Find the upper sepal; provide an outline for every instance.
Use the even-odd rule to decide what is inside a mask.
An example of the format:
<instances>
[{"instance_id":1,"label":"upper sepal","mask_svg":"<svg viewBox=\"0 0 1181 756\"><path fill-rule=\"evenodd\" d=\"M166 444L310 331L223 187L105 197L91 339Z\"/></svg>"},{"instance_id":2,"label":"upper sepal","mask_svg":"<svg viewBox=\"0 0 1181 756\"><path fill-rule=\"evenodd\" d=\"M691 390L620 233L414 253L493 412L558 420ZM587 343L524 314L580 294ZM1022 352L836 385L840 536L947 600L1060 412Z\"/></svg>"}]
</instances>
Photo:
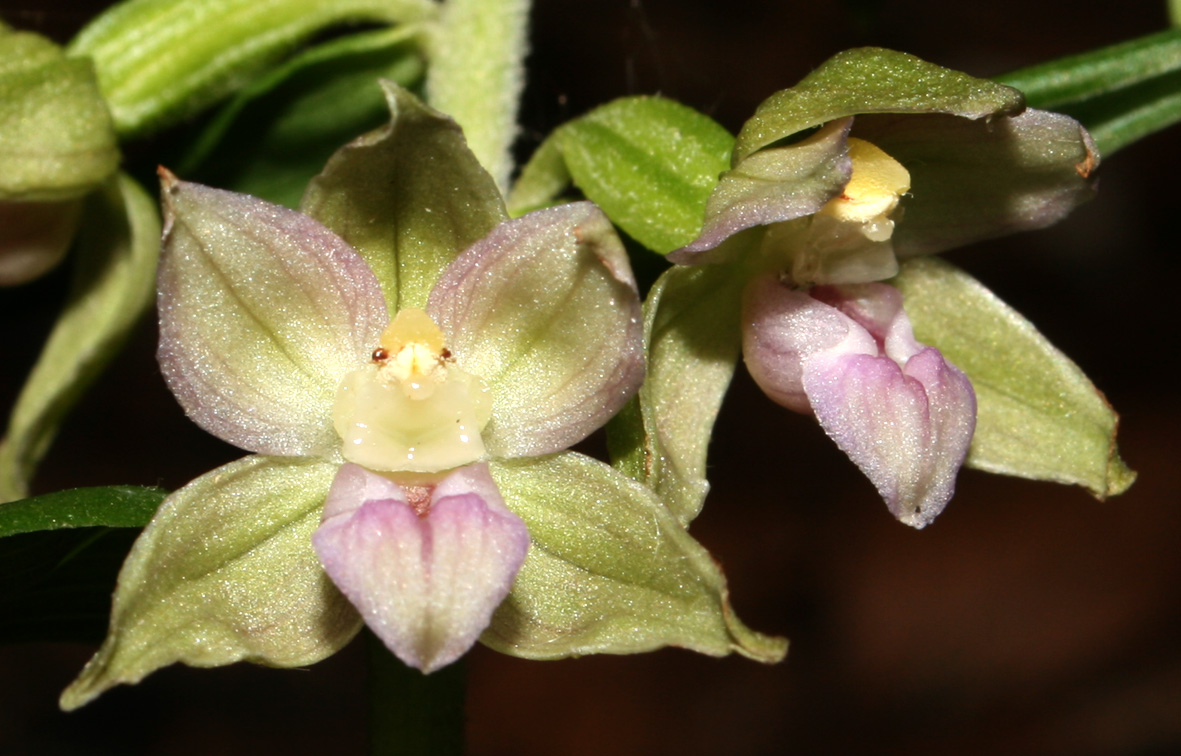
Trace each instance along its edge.
<instances>
[{"instance_id":1,"label":"upper sepal","mask_svg":"<svg viewBox=\"0 0 1181 756\"><path fill-rule=\"evenodd\" d=\"M392 312L408 307L423 308L443 269L471 245L489 234L507 215L499 189L468 147L460 128L451 118L431 108L394 82L382 81L391 119L387 125L351 142L338 150L308 187L299 209L328 227L355 248L375 272Z\"/></svg>"},{"instance_id":2,"label":"upper sepal","mask_svg":"<svg viewBox=\"0 0 1181 756\"><path fill-rule=\"evenodd\" d=\"M165 171L163 185L165 216L164 245L159 274L160 342L159 359L166 381L191 418L206 430L242 448L266 454L335 456L340 442L332 425L332 407L341 378L365 363L388 320L385 302L374 274L352 248L322 225L299 213L251 197L175 180Z\"/></svg>"},{"instance_id":3,"label":"upper sepal","mask_svg":"<svg viewBox=\"0 0 1181 756\"><path fill-rule=\"evenodd\" d=\"M873 113L940 113L975 120L1015 114L1024 109L1024 98L1018 90L933 64L908 54L882 48L864 47L844 51L832 57L793 87L777 92L761 104L739 133L732 158L734 166L757 151L806 129L850 116Z\"/></svg>"}]
</instances>

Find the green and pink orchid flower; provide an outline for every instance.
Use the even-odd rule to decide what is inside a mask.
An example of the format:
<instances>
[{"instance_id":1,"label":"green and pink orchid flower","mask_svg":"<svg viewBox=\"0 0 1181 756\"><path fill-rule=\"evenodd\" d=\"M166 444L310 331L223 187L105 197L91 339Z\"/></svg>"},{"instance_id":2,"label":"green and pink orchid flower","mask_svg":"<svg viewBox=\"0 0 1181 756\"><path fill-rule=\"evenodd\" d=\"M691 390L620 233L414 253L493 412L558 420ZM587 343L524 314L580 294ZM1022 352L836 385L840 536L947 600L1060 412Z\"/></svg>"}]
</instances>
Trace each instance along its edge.
<instances>
[{"instance_id":1,"label":"green and pink orchid flower","mask_svg":"<svg viewBox=\"0 0 1181 756\"><path fill-rule=\"evenodd\" d=\"M612 103L562 127L535 155L511 198L518 209L540 205L572 183L633 237L678 264L657 281L645 303L649 372L635 407L614 424L618 466L662 493L686 523L696 515L706 494L705 452L739 349L752 376L770 398L789 409L815 415L824 429L872 481L896 518L919 529L930 523L951 499L958 470L965 461L996 471L1083 483L1102 496L1124 489L1132 479L1114 452L1114 415L1082 374L1017 315L964 274L927 256L984 239L1051 225L1093 195L1098 156L1086 129L1068 116L1026 108L1021 92L889 50L865 48L839 53L797 84L768 98L734 138L707 117L665 99L633 98ZM1038 367L1010 376L986 355L1009 348ZM1068 457L1044 451L1046 440L1084 437L1094 440ZM1068 391L1085 411L1065 410L1053 398ZM922 339L920 330L941 335L942 344ZM910 320L915 310L924 316L921 329ZM1087 421L1067 431L1071 415Z\"/></svg>"},{"instance_id":2,"label":"green and pink orchid flower","mask_svg":"<svg viewBox=\"0 0 1181 756\"><path fill-rule=\"evenodd\" d=\"M309 664L338 650L364 624L407 664L428 673L462 656L479 639L502 651L535 659L598 652L629 653L671 644L719 655L737 651L769 662L783 657L784 643L746 630L728 607L724 580L707 553L683 531L652 491L594 459L568 449L602 425L634 395L644 375L640 301L626 254L608 219L589 202L557 206L509 221L491 177L479 167L453 123L390 84L391 124L343 148L308 189L300 213L243 195L179 181L162 171L166 229L159 276L160 365L169 386L194 422L251 454L200 477L167 498L132 550L119 578L107 641L61 700L68 709L174 661L208 667L245 659L278 667Z\"/></svg>"}]
</instances>

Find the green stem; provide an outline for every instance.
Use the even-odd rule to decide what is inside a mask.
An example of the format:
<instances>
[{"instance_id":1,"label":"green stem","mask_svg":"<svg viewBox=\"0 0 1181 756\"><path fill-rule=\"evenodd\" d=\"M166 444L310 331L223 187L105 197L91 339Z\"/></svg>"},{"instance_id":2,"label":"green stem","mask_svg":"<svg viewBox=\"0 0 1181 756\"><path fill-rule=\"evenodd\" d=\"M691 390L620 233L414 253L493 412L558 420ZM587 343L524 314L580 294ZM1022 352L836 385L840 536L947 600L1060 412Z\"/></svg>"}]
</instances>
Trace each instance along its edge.
<instances>
[{"instance_id":1,"label":"green stem","mask_svg":"<svg viewBox=\"0 0 1181 756\"><path fill-rule=\"evenodd\" d=\"M524 58L526 50L529 0L447 0L433 29L429 45L429 65L426 88L428 103L453 117L464 130L467 141L473 152L503 190L507 187L512 168L511 147L517 132L517 110L524 79Z\"/></svg>"},{"instance_id":2,"label":"green stem","mask_svg":"<svg viewBox=\"0 0 1181 756\"><path fill-rule=\"evenodd\" d=\"M424 674L403 664L369 631L364 630L369 660L369 683L370 753L374 756L461 756L463 752L465 669L462 660L429 675Z\"/></svg>"}]
</instances>

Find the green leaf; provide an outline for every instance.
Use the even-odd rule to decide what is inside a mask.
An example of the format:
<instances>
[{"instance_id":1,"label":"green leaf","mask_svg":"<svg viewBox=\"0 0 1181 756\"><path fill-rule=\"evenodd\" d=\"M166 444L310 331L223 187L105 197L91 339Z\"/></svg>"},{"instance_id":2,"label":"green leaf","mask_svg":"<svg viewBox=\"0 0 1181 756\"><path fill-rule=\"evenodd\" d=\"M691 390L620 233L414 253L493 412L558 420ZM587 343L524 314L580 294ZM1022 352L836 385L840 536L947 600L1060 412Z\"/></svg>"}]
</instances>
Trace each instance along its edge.
<instances>
[{"instance_id":1,"label":"green leaf","mask_svg":"<svg viewBox=\"0 0 1181 756\"><path fill-rule=\"evenodd\" d=\"M129 177L119 176L87 201L82 226L89 231L80 237L70 297L12 411L6 435L0 443L0 501L24 497L36 465L45 454L63 418L120 347L133 326L151 302L160 235L160 222L155 202Z\"/></svg>"},{"instance_id":2,"label":"green leaf","mask_svg":"<svg viewBox=\"0 0 1181 756\"><path fill-rule=\"evenodd\" d=\"M760 149L805 130L848 116L870 113L942 113L975 119L1014 114L1023 109L1024 101L1020 92L1009 87L938 66L907 54L880 48L865 47L844 51L829 59L794 87L777 92L761 104L752 118L743 126L734 149L734 164Z\"/></svg>"},{"instance_id":3,"label":"green leaf","mask_svg":"<svg viewBox=\"0 0 1181 756\"><path fill-rule=\"evenodd\" d=\"M116 170L120 157L110 117L99 91L91 65L87 61L67 59L56 44L35 34L0 30L0 200L59 200L77 197L97 187Z\"/></svg>"},{"instance_id":4,"label":"green leaf","mask_svg":"<svg viewBox=\"0 0 1181 756\"><path fill-rule=\"evenodd\" d=\"M985 471L1086 486L1098 499L1124 492L1136 477L1120 458L1116 447L1117 415L1076 365L1054 347L1028 322L970 276L949 264L931 257L906 261L895 283L901 291L918 341L937 347L972 380L978 403L977 426L966 464Z\"/></svg>"},{"instance_id":5,"label":"green leaf","mask_svg":"<svg viewBox=\"0 0 1181 756\"><path fill-rule=\"evenodd\" d=\"M471 244L485 236L507 216L499 190L465 144L462 133L450 118L428 107L406 91L389 82L383 82L391 116L390 124L341 148L308 187L300 209L335 232L358 251L377 275L391 312L407 307L425 308L427 299L442 270Z\"/></svg>"},{"instance_id":6,"label":"green leaf","mask_svg":"<svg viewBox=\"0 0 1181 756\"><path fill-rule=\"evenodd\" d=\"M496 650L522 658L551 659L591 653L638 653L672 645L719 657L736 652L762 662L780 662L786 651L786 640L757 634L744 626L730 609L725 578L708 552L679 525L652 491L597 461L570 451L558 455L491 463L492 474L508 506L528 524L532 547L510 593L481 640Z\"/></svg>"},{"instance_id":7,"label":"green leaf","mask_svg":"<svg viewBox=\"0 0 1181 756\"><path fill-rule=\"evenodd\" d=\"M136 528L145 526L168 492L156 487L112 486L72 489L0 504L0 537L37 531L93 527L98 526Z\"/></svg>"},{"instance_id":8,"label":"green leaf","mask_svg":"<svg viewBox=\"0 0 1181 756\"><path fill-rule=\"evenodd\" d=\"M119 576L107 639L76 681L62 694L61 705L66 710L78 708L118 683L134 684L154 670L179 661L197 667L219 666L243 660L283 667L308 665L336 652L360 629L360 618L323 572L309 539L319 523L322 506L337 465L317 460L251 456L229 464L200 477L168 497L132 549Z\"/></svg>"},{"instance_id":9,"label":"green leaf","mask_svg":"<svg viewBox=\"0 0 1181 756\"><path fill-rule=\"evenodd\" d=\"M357 34L317 45L249 85L223 108L197 138L193 147L176 169L177 174L215 186L225 187L293 208L297 207L306 186L340 145L381 125L388 118L388 108L377 81L385 77L407 87L421 77L425 64L412 41L416 26L406 25Z\"/></svg>"},{"instance_id":10,"label":"green leaf","mask_svg":"<svg viewBox=\"0 0 1181 756\"><path fill-rule=\"evenodd\" d=\"M1025 68L997 77L997 81L1021 90L1030 106L1047 109L1067 103L1082 101L1139 83L1166 73L1181 71L1181 30L1170 29L1111 46Z\"/></svg>"},{"instance_id":11,"label":"green leaf","mask_svg":"<svg viewBox=\"0 0 1181 756\"><path fill-rule=\"evenodd\" d=\"M108 102L119 134L123 137L142 136L185 119L237 89L267 67L277 62L314 34L335 25L359 22L388 23L422 21L434 14L433 3L425 0L191 0L133 0L115 5L82 30L68 49L72 56L90 56L94 61L100 87Z\"/></svg>"},{"instance_id":12,"label":"green leaf","mask_svg":"<svg viewBox=\"0 0 1181 756\"><path fill-rule=\"evenodd\" d=\"M707 451L714 423L737 362L741 346L740 320L741 298L745 277L739 267L728 265L710 265L695 267L675 267L667 271L652 288L644 305L648 373L638 395L608 426L608 442L616 467L654 490L679 521L686 526L700 511L709 488L706 476Z\"/></svg>"},{"instance_id":13,"label":"green leaf","mask_svg":"<svg viewBox=\"0 0 1181 756\"><path fill-rule=\"evenodd\" d=\"M566 165L577 187L629 235L656 252L665 254L692 241L701 227L706 203L722 172L727 169L734 138L712 119L673 101L656 97L639 97L617 100L561 127L555 135Z\"/></svg>"}]
</instances>

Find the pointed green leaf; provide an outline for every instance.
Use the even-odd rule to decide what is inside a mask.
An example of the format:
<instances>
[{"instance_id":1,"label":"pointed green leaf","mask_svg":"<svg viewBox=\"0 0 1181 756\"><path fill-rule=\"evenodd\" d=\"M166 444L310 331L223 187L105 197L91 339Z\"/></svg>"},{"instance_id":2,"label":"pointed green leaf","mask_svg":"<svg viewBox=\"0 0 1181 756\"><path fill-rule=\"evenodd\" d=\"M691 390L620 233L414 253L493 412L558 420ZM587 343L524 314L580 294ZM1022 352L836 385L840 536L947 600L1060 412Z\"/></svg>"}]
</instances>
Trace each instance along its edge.
<instances>
[{"instance_id":1,"label":"pointed green leaf","mask_svg":"<svg viewBox=\"0 0 1181 756\"><path fill-rule=\"evenodd\" d=\"M325 575L311 545L311 534L319 525L322 506L338 466L318 460L251 456L229 464L200 477L168 497L132 549L119 577L107 639L76 681L61 695L64 710L78 708L116 684L134 684L156 669L179 661L197 667L219 666L243 660L283 667L307 665L337 652L359 629L362 621Z\"/></svg>"},{"instance_id":2,"label":"pointed green leaf","mask_svg":"<svg viewBox=\"0 0 1181 756\"><path fill-rule=\"evenodd\" d=\"M428 296L443 269L466 248L486 235L507 216L499 190L466 145L461 131L450 118L425 106L411 94L390 82L383 82L392 119L386 127L366 135L339 150L308 187L300 209L333 230L361 253L379 279L391 312L407 307L425 308Z\"/></svg>"},{"instance_id":3,"label":"pointed green leaf","mask_svg":"<svg viewBox=\"0 0 1181 756\"><path fill-rule=\"evenodd\" d=\"M868 113L942 113L975 119L1014 114L1025 106L1021 93L1013 88L941 67L907 54L880 48L865 47L844 51L830 58L794 87L777 92L761 104L752 118L743 126L734 149L734 165L756 151L799 132L843 117Z\"/></svg>"},{"instance_id":4,"label":"pointed green leaf","mask_svg":"<svg viewBox=\"0 0 1181 756\"><path fill-rule=\"evenodd\" d=\"M495 649L521 658L549 659L593 653L638 653L672 645L715 656L738 653L763 662L780 662L786 651L786 640L757 634L744 626L730 609L725 578L707 551L682 529L652 491L598 461L570 452L552 456L491 463L492 474L506 502L528 525L533 545L509 596L497 611L481 641Z\"/></svg>"},{"instance_id":5,"label":"pointed green leaf","mask_svg":"<svg viewBox=\"0 0 1181 756\"><path fill-rule=\"evenodd\" d=\"M114 527L144 527L168 492L156 487L112 486L71 489L0 504L0 537L37 531L103 526Z\"/></svg>"},{"instance_id":6,"label":"pointed green leaf","mask_svg":"<svg viewBox=\"0 0 1181 756\"><path fill-rule=\"evenodd\" d=\"M706 476L706 457L714 423L734 370L741 347L740 321L741 295L746 276L732 265L709 265L696 267L674 267L661 276L651 290L644 305L648 373L637 397L608 426L608 438L615 465L637 480L651 487L682 524L688 524L700 511L709 488Z\"/></svg>"},{"instance_id":7,"label":"pointed green leaf","mask_svg":"<svg viewBox=\"0 0 1181 756\"><path fill-rule=\"evenodd\" d=\"M120 158L110 117L99 91L92 66L87 61L67 59L56 44L35 34L0 30L0 200L60 200L79 196L98 186L116 170Z\"/></svg>"},{"instance_id":8,"label":"pointed green leaf","mask_svg":"<svg viewBox=\"0 0 1181 756\"><path fill-rule=\"evenodd\" d=\"M577 187L629 235L656 252L664 254L691 242L700 230L707 200L729 162L733 139L727 131L707 116L670 100L654 97L619 99L561 127L556 136L569 171Z\"/></svg>"},{"instance_id":9,"label":"pointed green leaf","mask_svg":"<svg viewBox=\"0 0 1181 756\"><path fill-rule=\"evenodd\" d=\"M388 108L377 81L385 77L407 87L422 76L425 64L412 40L418 29L412 24L339 38L310 49L246 87L221 110L199 136L176 173L206 184L228 188L292 208L297 207L308 182L315 176L340 145L379 126L388 119Z\"/></svg>"},{"instance_id":10,"label":"pointed green leaf","mask_svg":"<svg viewBox=\"0 0 1181 756\"><path fill-rule=\"evenodd\" d=\"M160 235L160 222L155 202L130 178L120 175L87 201L83 223L90 231L80 237L72 290L65 309L54 328L12 412L5 438L0 443L0 501L24 497L36 466L45 453L66 413L119 349L124 339L151 301Z\"/></svg>"},{"instance_id":11,"label":"pointed green leaf","mask_svg":"<svg viewBox=\"0 0 1181 756\"><path fill-rule=\"evenodd\" d=\"M1119 457L1116 445L1118 416L1080 369L1041 335L1036 328L966 273L933 257L907 261L894 283L902 290L917 340L937 347L972 380L978 403L978 421L966 464L987 471L1085 486L1099 499L1124 492L1136 478Z\"/></svg>"},{"instance_id":12,"label":"pointed green leaf","mask_svg":"<svg viewBox=\"0 0 1181 756\"><path fill-rule=\"evenodd\" d=\"M236 90L316 33L334 25L353 22L395 23L424 20L435 12L427 0L205 0L133 0L115 5L81 31L69 48L70 55L92 57L101 89L108 102L119 134L124 137L142 136L178 122Z\"/></svg>"}]
</instances>

